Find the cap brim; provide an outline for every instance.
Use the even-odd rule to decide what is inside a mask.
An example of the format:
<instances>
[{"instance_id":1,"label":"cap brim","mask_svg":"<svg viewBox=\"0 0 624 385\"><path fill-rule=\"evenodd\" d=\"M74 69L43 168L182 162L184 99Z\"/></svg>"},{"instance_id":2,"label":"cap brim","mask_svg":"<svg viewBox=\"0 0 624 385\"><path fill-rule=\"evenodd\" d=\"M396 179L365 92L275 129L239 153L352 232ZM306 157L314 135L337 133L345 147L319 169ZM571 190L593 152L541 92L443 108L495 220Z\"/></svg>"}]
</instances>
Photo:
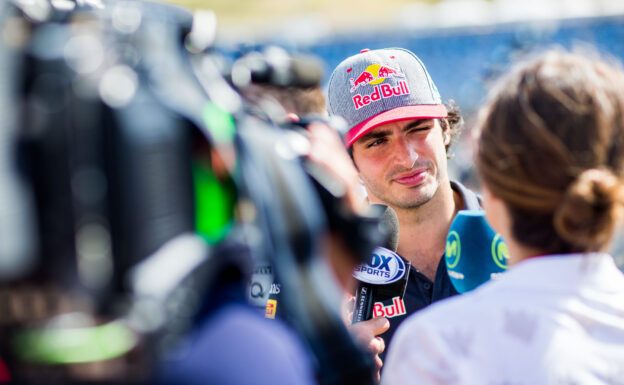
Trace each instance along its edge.
<instances>
[{"instance_id":1,"label":"cap brim","mask_svg":"<svg viewBox=\"0 0 624 385\"><path fill-rule=\"evenodd\" d=\"M397 121L412 119L428 119L443 118L448 115L445 105L438 105L418 105L398 107L378 114L362 122L349 130L345 137L346 146L349 147L355 142L368 132L377 126Z\"/></svg>"}]
</instances>

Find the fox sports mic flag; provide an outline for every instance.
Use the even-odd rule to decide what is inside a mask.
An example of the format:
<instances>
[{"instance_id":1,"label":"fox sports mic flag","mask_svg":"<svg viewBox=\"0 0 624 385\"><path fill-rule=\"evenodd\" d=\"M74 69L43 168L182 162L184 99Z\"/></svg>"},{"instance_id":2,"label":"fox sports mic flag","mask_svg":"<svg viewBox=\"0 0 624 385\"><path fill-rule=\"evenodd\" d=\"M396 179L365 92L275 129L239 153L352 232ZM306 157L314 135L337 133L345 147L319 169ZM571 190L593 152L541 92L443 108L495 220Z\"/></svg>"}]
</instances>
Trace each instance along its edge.
<instances>
[{"instance_id":1,"label":"fox sports mic flag","mask_svg":"<svg viewBox=\"0 0 624 385\"><path fill-rule=\"evenodd\" d=\"M355 295L355 302L353 316L354 323L370 319L373 315L373 308L377 302L385 301L397 297L396 301L402 299L404 295L409 275L410 263L391 250L381 247L379 247L373 250L368 263L361 264L355 270L353 275L359 283ZM394 306L401 306L396 302L394 302ZM398 311L405 311L405 309L395 309Z\"/></svg>"},{"instance_id":2,"label":"fox sports mic flag","mask_svg":"<svg viewBox=\"0 0 624 385\"><path fill-rule=\"evenodd\" d=\"M446 242L445 258L448 274L455 288L460 294L472 290L490 279L495 278L507 269L508 257L509 257L507 247L501 236L492 229L485 219L485 212L481 210L460 210L451 225Z\"/></svg>"}]
</instances>

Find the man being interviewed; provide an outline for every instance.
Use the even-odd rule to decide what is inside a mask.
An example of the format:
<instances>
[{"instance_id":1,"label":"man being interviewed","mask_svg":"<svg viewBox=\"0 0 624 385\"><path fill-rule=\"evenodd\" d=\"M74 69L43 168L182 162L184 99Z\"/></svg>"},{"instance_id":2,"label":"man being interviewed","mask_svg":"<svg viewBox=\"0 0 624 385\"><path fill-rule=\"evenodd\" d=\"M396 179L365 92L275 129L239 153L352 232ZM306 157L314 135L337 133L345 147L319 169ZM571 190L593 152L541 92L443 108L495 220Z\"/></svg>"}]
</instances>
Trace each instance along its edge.
<instances>
[{"instance_id":1,"label":"man being interviewed","mask_svg":"<svg viewBox=\"0 0 624 385\"><path fill-rule=\"evenodd\" d=\"M364 50L340 63L333 72L328 85L328 113L344 118L350 128L344 138L370 202L387 205L395 210L399 223L399 238L397 253L411 262L411 270L404 298L395 309L391 309L396 300L376 306L375 318L355 325L352 330L363 339L379 339L381 333L387 347L400 322L408 315L436 301L457 294L448 276L444 256L447 233L457 211L463 209L480 209L480 201L476 194L458 183L450 180L447 170L447 151L459 131L461 120L458 109L452 104L447 108L443 105L438 91L421 60L410 51L399 48ZM390 318L390 323L379 316Z\"/></svg>"}]
</instances>

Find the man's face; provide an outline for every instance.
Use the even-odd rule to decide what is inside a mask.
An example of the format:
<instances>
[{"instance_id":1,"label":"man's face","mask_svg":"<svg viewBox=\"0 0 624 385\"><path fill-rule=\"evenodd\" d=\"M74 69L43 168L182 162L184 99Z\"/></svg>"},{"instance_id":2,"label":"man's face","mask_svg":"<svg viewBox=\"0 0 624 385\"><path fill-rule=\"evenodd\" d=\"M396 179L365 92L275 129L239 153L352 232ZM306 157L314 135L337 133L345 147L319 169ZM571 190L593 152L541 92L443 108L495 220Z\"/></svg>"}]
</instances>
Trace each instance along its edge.
<instances>
[{"instance_id":1,"label":"man's face","mask_svg":"<svg viewBox=\"0 0 624 385\"><path fill-rule=\"evenodd\" d=\"M425 120L407 120L389 123L376 127L353 144L353 158L367 190L371 203L380 203L401 209L408 209L421 206L433 198L441 184L448 181L447 170L447 162L445 146L450 139L447 133L443 132L438 120L429 119Z\"/></svg>"}]
</instances>

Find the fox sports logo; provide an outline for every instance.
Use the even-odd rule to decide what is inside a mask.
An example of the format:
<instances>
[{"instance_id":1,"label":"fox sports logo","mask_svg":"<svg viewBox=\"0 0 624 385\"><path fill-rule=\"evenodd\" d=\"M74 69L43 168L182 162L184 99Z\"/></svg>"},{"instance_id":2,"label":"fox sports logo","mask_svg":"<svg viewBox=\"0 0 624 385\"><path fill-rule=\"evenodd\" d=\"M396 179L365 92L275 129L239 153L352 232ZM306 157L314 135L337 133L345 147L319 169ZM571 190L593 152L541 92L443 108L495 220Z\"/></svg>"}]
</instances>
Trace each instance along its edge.
<instances>
[{"instance_id":1,"label":"fox sports logo","mask_svg":"<svg viewBox=\"0 0 624 385\"><path fill-rule=\"evenodd\" d=\"M368 263L359 265L355 270L353 276L360 281L372 284L389 284L398 281L404 275L406 267L404 261L396 253L384 248L378 247L373 252Z\"/></svg>"}]
</instances>

